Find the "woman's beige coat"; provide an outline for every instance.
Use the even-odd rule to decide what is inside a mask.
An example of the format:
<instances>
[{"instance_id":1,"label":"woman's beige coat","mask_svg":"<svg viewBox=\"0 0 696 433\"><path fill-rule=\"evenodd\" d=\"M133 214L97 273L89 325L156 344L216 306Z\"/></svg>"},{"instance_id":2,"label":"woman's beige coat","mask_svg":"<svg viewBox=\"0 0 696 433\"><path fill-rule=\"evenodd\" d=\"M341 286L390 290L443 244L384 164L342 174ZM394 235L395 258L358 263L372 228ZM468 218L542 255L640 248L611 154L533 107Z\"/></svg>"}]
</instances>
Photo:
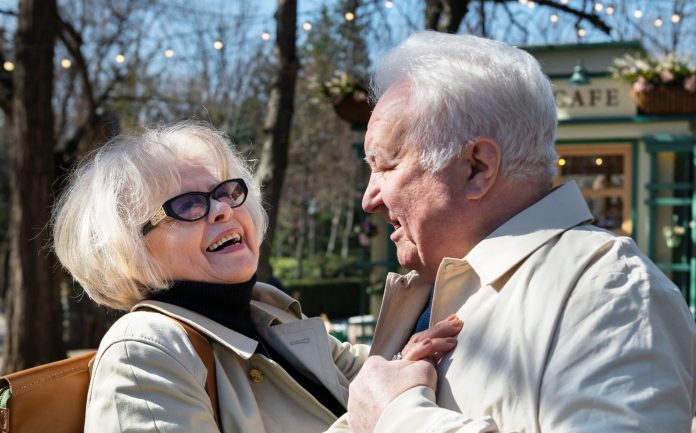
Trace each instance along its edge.
<instances>
[{"instance_id":1,"label":"woman's beige coat","mask_svg":"<svg viewBox=\"0 0 696 433\"><path fill-rule=\"evenodd\" d=\"M113 325L102 341L92 368L92 378L88 394L85 433L136 432L218 432L209 398L204 389L207 371L181 325L156 312L136 310L146 307L162 311L191 325L212 340L216 364L217 384L222 431L226 433L239 432L320 432L327 429L337 418L303 388L274 361L254 353L257 342L189 310L162 302L148 301L140 304ZM347 403L348 385L367 357L369 347L344 345L328 335L320 318L303 318L298 302L271 286L257 282L253 290L251 305L252 320L258 333L301 372L323 385L343 404Z\"/></svg>"}]
</instances>

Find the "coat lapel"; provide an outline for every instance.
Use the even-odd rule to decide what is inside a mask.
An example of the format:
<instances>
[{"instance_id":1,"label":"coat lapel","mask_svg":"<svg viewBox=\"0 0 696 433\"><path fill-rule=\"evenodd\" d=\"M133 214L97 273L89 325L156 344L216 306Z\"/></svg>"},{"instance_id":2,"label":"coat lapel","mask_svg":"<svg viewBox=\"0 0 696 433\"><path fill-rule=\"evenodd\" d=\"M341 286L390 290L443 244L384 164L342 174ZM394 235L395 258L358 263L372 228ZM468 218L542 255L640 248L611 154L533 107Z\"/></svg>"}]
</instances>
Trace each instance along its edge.
<instances>
[{"instance_id":1,"label":"coat lapel","mask_svg":"<svg viewBox=\"0 0 696 433\"><path fill-rule=\"evenodd\" d=\"M341 385L339 381L339 373L331 356L327 332L322 320L316 317L300 320L267 304L252 301L252 319L261 337L267 342L299 371L306 376L314 379L325 386L338 401L345 405L348 397L347 381Z\"/></svg>"},{"instance_id":2,"label":"coat lapel","mask_svg":"<svg viewBox=\"0 0 696 433\"><path fill-rule=\"evenodd\" d=\"M379 355L389 360L402 349L412 334L417 320L424 308L429 296L431 284L423 283L417 273L413 271L406 275L401 275L394 273L388 273L386 282L383 300L375 331L375 335L369 355Z\"/></svg>"}]
</instances>

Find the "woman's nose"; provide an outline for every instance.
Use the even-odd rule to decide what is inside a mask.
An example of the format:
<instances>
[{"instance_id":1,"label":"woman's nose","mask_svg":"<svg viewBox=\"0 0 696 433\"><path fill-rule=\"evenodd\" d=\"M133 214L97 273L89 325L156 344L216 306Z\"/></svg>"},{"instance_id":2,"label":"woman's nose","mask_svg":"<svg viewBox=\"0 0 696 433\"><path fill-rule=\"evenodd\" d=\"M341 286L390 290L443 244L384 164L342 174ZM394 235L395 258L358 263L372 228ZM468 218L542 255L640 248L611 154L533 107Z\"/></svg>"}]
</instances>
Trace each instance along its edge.
<instances>
[{"instance_id":1,"label":"woman's nose","mask_svg":"<svg viewBox=\"0 0 696 433\"><path fill-rule=\"evenodd\" d=\"M232 208L227 204L211 198L210 201L210 209L208 217L210 222L217 222L226 221L230 219L234 212Z\"/></svg>"}]
</instances>

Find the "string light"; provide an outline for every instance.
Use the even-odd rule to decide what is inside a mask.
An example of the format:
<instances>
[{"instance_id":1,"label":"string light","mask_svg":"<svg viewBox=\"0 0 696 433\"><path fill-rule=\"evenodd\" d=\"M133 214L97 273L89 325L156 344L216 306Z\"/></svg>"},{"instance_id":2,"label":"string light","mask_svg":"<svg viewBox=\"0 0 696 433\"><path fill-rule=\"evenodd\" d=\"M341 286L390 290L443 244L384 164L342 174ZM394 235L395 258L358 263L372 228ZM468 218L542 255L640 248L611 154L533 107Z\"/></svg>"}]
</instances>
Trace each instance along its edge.
<instances>
[{"instance_id":1,"label":"string light","mask_svg":"<svg viewBox=\"0 0 696 433\"><path fill-rule=\"evenodd\" d=\"M115 56L115 61L120 64L123 64L125 61L125 56L122 54L120 53Z\"/></svg>"},{"instance_id":2,"label":"string light","mask_svg":"<svg viewBox=\"0 0 696 433\"><path fill-rule=\"evenodd\" d=\"M12 72L15 68L15 66L13 62L9 61L5 61L3 64L3 67L5 71Z\"/></svg>"},{"instance_id":3,"label":"string light","mask_svg":"<svg viewBox=\"0 0 696 433\"><path fill-rule=\"evenodd\" d=\"M393 6L393 2L388 0L389 1L386 1L384 5L386 7L384 8L391 9Z\"/></svg>"},{"instance_id":4,"label":"string light","mask_svg":"<svg viewBox=\"0 0 696 433\"><path fill-rule=\"evenodd\" d=\"M678 14L674 14L673 16L672 14L671 21L672 23L676 24L680 22L681 18Z\"/></svg>"},{"instance_id":5,"label":"string light","mask_svg":"<svg viewBox=\"0 0 696 433\"><path fill-rule=\"evenodd\" d=\"M569 0L561 0L561 4L565 5L568 4Z\"/></svg>"},{"instance_id":6,"label":"string light","mask_svg":"<svg viewBox=\"0 0 696 433\"><path fill-rule=\"evenodd\" d=\"M601 166L603 163L603 159L601 158L597 158L595 159L595 163L597 166Z\"/></svg>"},{"instance_id":7,"label":"string light","mask_svg":"<svg viewBox=\"0 0 696 433\"><path fill-rule=\"evenodd\" d=\"M550 17L551 22L553 23L557 23L559 19L558 15L554 14L553 13Z\"/></svg>"},{"instance_id":8,"label":"string light","mask_svg":"<svg viewBox=\"0 0 696 433\"><path fill-rule=\"evenodd\" d=\"M519 3L523 5L527 5L529 1L530 0L519 0Z\"/></svg>"},{"instance_id":9,"label":"string light","mask_svg":"<svg viewBox=\"0 0 696 433\"><path fill-rule=\"evenodd\" d=\"M355 14L351 12L346 12L344 16L345 20L351 22L349 21L353 21L355 18Z\"/></svg>"},{"instance_id":10,"label":"string light","mask_svg":"<svg viewBox=\"0 0 696 433\"><path fill-rule=\"evenodd\" d=\"M309 22L305 22L303 25L303 29L306 31L310 31L312 28L312 24Z\"/></svg>"},{"instance_id":11,"label":"string light","mask_svg":"<svg viewBox=\"0 0 696 433\"><path fill-rule=\"evenodd\" d=\"M536 3L533 1L529 1L527 5L530 9L534 9L536 7Z\"/></svg>"},{"instance_id":12,"label":"string light","mask_svg":"<svg viewBox=\"0 0 696 433\"><path fill-rule=\"evenodd\" d=\"M597 2L594 6L595 11L600 12L604 9L603 3Z\"/></svg>"},{"instance_id":13,"label":"string light","mask_svg":"<svg viewBox=\"0 0 696 433\"><path fill-rule=\"evenodd\" d=\"M566 159L563 158L559 158L558 163L559 166L565 166L566 164Z\"/></svg>"},{"instance_id":14,"label":"string light","mask_svg":"<svg viewBox=\"0 0 696 433\"><path fill-rule=\"evenodd\" d=\"M613 15L613 14L615 11L614 7L610 6L609 5L606 9L606 13L609 15Z\"/></svg>"},{"instance_id":15,"label":"string light","mask_svg":"<svg viewBox=\"0 0 696 433\"><path fill-rule=\"evenodd\" d=\"M171 49L166 49L164 53L165 57L170 58L174 56L174 51Z\"/></svg>"},{"instance_id":16,"label":"string light","mask_svg":"<svg viewBox=\"0 0 696 433\"><path fill-rule=\"evenodd\" d=\"M60 62L61 67L65 69L69 69L71 67L72 63L69 59L65 58L63 58Z\"/></svg>"},{"instance_id":17,"label":"string light","mask_svg":"<svg viewBox=\"0 0 696 433\"><path fill-rule=\"evenodd\" d=\"M577 31L578 36L582 38L583 37L586 35L586 30L583 28L579 28Z\"/></svg>"},{"instance_id":18,"label":"string light","mask_svg":"<svg viewBox=\"0 0 696 433\"><path fill-rule=\"evenodd\" d=\"M266 41L270 40L271 36L269 32L265 31L264 31L261 36L261 38L265 41Z\"/></svg>"},{"instance_id":19,"label":"string light","mask_svg":"<svg viewBox=\"0 0 696 433\"><path fill-rule=\"evenodd\" d=\"M214 41L213 46L216 50L221 50L224 46L223 42L219 40L215 40L217 41Z\"/></svg>"},{"instance_id":20,"label":"string light","mask_svg":"<svg viewBox=\"0 0 696 433\"><path fill-rule=\"evenodd\" d=\"M654 20L654 25L657 27L661 27L663 24L663 20L659 17Z\"/></svg>"},{"instance_id":21,"label":"string light","mask_svg":"<svg viewBox=\"0 0 696 433\"><path fill-rule=\"evenodd\" d=\"M640 19L643 15L643 12L639 9L638 9L634 11L634 14L633 14L636 19Z\"/></svg>"}]
</instances>

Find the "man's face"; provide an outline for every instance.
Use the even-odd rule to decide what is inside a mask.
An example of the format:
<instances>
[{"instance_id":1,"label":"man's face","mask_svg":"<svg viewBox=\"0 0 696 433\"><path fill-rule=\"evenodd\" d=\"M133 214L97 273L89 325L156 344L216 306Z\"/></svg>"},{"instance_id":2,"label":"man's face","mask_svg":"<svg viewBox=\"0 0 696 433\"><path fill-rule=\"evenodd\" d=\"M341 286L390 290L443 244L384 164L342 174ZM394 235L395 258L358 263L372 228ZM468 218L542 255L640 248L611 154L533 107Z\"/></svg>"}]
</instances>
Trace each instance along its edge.
<instances>
[{"instance_id":1,"label":"man's face","mask_svg":"<svg viewBox=\"0 0 696 433\"><path fill-rule=\"evenodd\" d=\"M467 178L467 166L458 158L437 173L431 173L421 167L416 150L410 144L403 141L404 126L401 114L408 100L409 91L407 86L395 86L387 91L375 107L369 123L365 139L365 154L371 169L370 180L363 197L362 206L366 212L382 214L386 221L395 227L390 239L396 244L399 263L406 268L416 270L423 276L434 280L439 265L443 257L463 257L466 253L463 237L466 229L465 201L461 193Z\"/></svg>"}]
</instances>

